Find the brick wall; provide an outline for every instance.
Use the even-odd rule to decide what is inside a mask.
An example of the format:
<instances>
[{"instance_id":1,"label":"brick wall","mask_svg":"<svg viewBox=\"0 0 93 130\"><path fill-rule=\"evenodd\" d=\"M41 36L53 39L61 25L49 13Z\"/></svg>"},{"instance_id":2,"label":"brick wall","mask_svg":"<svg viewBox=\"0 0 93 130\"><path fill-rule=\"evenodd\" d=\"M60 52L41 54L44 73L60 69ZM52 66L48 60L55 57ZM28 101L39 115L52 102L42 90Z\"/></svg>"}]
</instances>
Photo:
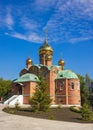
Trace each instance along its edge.
<instances>
[{"instance_id":1,"label":"brick wall","mask_svg":"<svg viewBox=\"0 0 93 130\"><path fill-rule=\"evenodd\" d=\"M79 80L77 79L60 79L56 80L56 104L60 104L73 105L81 105L80 91L79 86ZM60 88L62 82L63 82L63 86L61 90L61 86ZM74 84L74 88L71 87L72 83Z\"/></svg>"},{"instance_id":2,"label":"brick wall","mask_svg":"<svg viewBox=\"0 0 93 130\"><path fill-rule=\"evenodd\" d=\"M24 86L22 91L23 95L23 103L25 104L29 104L29 98L32 97L33 93L34 95L36 84L36 82L28 82L24 83Z\"/></svg>"},{"instance_id":3,"label":"brick wall","mask_svg":"<svg viewBox=\"0 0 93 130\"><path fill-rule=\"evenodd\" d=\"M79 84L79 80L77 79L71 79L69 80L68 81L68 95L69 101L68 99L68 104L75 104L80 105L81 103L80 91ZM74 89L72 89L71 84L74 83Z\"/></svg>"}]
</instances>

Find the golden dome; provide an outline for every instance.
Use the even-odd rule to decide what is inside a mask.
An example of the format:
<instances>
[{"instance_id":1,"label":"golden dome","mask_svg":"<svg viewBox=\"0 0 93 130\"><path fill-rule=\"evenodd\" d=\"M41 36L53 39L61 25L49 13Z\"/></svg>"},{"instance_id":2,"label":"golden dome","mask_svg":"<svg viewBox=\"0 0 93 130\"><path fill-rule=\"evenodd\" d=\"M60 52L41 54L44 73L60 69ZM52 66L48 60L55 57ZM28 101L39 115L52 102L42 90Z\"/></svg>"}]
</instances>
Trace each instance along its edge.
<instances>
[{"instance_id":1,"label":"golden dome","mask_svg":"<svg viewBox=\"0 0 93 130\"><path fill-rule=\"evenodd\" d=\"M26 66L28 64L32 64L32 61L29 57L26 61Z\"/></svg>"},{"instance_id":2,"label":"golden dome","mask_svg":"<svg viewBox=\"0 0 93 130\"><path fill-rule=\"evenodd\" d=\"M59 67L60 66L64 66L65 62L64 60L60 59L58 62Z\"/></svg>"},{"instance_id":3,"label":"golden dome","mask_svg":"<svg viewBox=\"0 0 93 130\"><path fill-rule=\"evenodd\" d=\"M50 56L49 54L47 57L48 60L51 60L52 58L51 54Z\"/></svg>"},{"instance_id":4,"label":"golden dome","mask_svg":"<svg viewBox=\"0 0 93 130\"><path fill-rule=\"evenodd\" d=\"M44 43L39 49L39 54L53 54L53 50L51 46L49 46L47 41L46 39Z\"/></svg>"}]
</instances>

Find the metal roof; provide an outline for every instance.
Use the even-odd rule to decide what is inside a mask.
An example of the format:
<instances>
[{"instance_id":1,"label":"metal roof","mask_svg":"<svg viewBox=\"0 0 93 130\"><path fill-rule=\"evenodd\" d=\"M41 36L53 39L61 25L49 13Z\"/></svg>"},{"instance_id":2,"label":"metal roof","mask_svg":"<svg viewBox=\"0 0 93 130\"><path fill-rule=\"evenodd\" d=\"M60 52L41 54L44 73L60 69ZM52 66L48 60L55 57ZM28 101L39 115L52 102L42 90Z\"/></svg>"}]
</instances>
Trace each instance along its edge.
<instances>
[{"instance_id":1,"label":"metal roof","mask_svg":"<svg viewBox=\"0 0 93 130\"><path fill-rule=\"evenodd\" d=\"M61 79L65 78L70 79L78 79L78 77L75 73L70 70L61 70L63 71L59 71L57 75L56 79Z\"/></svg>"},{"instance_id":2,"label":"metal roof","mask_svg":"<svg viewBox=\"0 0 93 130\"><path fill-rule=\"evenodd\" d=\"M33 74L27 73L23 75L13 82L17 83L30 81L39 82L39 78L35 75Z\"/></svg>"}]
</instances>

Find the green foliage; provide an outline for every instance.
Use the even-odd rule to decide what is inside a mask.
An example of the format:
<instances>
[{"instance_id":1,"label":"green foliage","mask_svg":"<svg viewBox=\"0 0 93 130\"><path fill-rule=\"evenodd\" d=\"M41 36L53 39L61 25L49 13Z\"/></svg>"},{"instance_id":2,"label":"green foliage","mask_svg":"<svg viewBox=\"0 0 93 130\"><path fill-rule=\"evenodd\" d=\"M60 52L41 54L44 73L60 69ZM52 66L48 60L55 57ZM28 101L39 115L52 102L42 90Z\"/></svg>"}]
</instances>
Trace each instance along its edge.
<instances>
[{"instance_id":1,"label":"green foliage","mask_svg":"<svg viewBox=\"0 0 93 130\"><path fill-rule=\"evenodd\" d=\"M12 82L9 80L5 80L2 78L0 78L0 97L4 98L10 94L11 92Z\"/></svg>"},{"instance_id":2,"label":"green foliage","mask_svg":"<svg viewBox=\"0 0 93 130\"><path fill-rule=\"evenodd\" d=\"M88 101L89 95L89 90L86 82L90 80L86 77L86 78L80 75L78 75L78 76L80 80L80 87L81 101L81 105L86 104L84 103L89 104L89 99Z\"/></svg>"},{"instance_id":3,"label":"green foliage","mask_svg":"<svg viewBox=\"0 0 93 130\"><path fill-rule=\"evenodd\" d=\"M15 111L14 110L10 110L9 113L11 114L15 114Z\"/></svg>"},{"instance_id":4,"label":"green foliage","mask_svg":"<svg viewBox=\"0 0 93 130\"><path fill-rule=\"evenodd\" d=\"M46 81L43 77L44 76L40 76L39 79L40 79L40 83L39 81L36 87L35 92L32 98L31 97L29 101L31 105L33 110L36 111L45 111L49 108L51 101L50 97L47 92L48 86L47 82Z\"/></svg>"},{"instance_id":5,"label":"green foliage","mask_svg":"<svg viewBox=\"0 0 93 130\"><path fill-rule=\"evenodd\" d=\"M15 111L12 107L11 109L8 105L8 107L3 108L3 111L11 114L15 114Z\"/></svg>"},{"instance_id":6,"label":"green foliage","mask_svg":"<svg viewBox=\"0 0 93 130\"><path fill-rule=\"evenodd\" d=\"M91 80L88 74L86 74L85 77L85 82L88 86L90 84Z\"/></svg>"},{"instance_id":7,"label":"green foliage","mask_svg":"<svg viewBox=\"0 0 93 130\"><path fill-rule=\"evenodd\" d=\"M15 104L15 109L18 110L20 109L19 103L17 101Z\"/></svg>"},{"instance_id":8,"label":"green foliage","mask_svg":"<svg viewBox=\"0 0 93 130\"><path fill-rule=\"evenodd\" d=\"M4 107L3 110L4 112L8 112L10 109L9 105L8 107Z\"/></svg>"},{"instance_id":9,"label":"green foliage","mask_svg":"<svg viewBox=\"0 0 93 130\"><path fill-rule=\"evenodd\" d=\"M81 111L82 120L90 120L88 121L93 120L93 113L90 108L88 104L83 104Z\"/></svg>"},{"instance_id":10,"label":"green foliage","mask_svg":"<svg viewBox=\"0 0 93 130\"><path fill-rule=\"evenodd\" d=\"M79 109L75 106L71 106L70 109L72 111L77 113L81 113L81 109Z\"/></svg>"},{"instance_id":11,"label":"green foliage","mask_svg":"<svg viewBox=\"0 0 93 130\"><path fill-rule=\"evenodd\" d=\"M50 115L49 119L51 120L55 120L55 116L54 115Z\"/></svg>"}]
</instances>

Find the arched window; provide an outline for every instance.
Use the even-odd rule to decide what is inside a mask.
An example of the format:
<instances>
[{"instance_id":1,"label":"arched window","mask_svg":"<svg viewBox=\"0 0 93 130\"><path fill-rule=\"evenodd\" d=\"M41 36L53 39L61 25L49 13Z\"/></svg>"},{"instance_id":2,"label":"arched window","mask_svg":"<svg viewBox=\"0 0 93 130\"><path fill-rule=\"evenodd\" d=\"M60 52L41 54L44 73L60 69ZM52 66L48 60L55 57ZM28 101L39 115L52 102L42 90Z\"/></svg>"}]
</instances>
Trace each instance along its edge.
<instances>
[{"instance_id":1,"label":"arched window","mask_svg":"<svg viewBox=\"0 0 93 130\"><path fill-rule=\"evenodd\" d=\"M71 90L74 90L74 83L71 83Z\"/></svg>"},{"instance_id":2,"label":"arched window","mask_svg":"<svg viewBox=\"0 0 93 130\"><path fill-rule=\"evenodd\" d=\"M47 72L43 72L44 79L45 77L46 79L46 76Z\"/></svg>"},{"instance_id":3,"label":"arched window","mask_svg":"<svg viewBox=\"0 0 93 130\"><path fill-rule=\"evenodd\" d=\"M60 91L62 91L64 86L64 82L60 82Z\"/></svg>"}]
</instances>

